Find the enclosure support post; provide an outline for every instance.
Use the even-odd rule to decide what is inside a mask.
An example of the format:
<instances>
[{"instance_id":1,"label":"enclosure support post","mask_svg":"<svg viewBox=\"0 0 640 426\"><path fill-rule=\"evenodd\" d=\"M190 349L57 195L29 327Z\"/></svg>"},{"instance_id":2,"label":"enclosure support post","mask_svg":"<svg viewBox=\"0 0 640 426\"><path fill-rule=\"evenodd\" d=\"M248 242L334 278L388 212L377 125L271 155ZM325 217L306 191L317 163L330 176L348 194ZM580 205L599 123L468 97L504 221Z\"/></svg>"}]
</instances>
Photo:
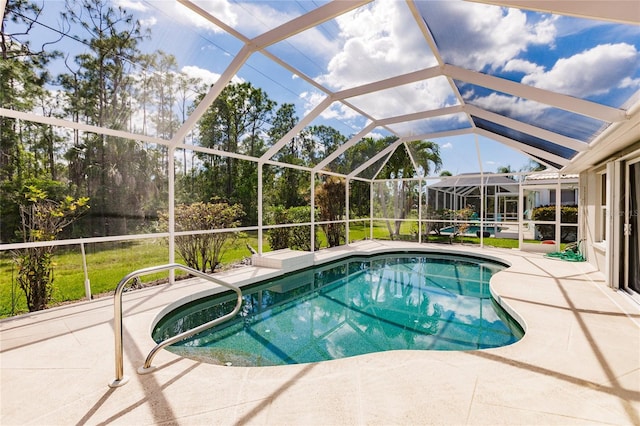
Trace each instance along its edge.
<instances>
[{"instance_id":1,"label":"enclosure support post","mask_svg":"<svg viewBox=\"0 0 640 426\"><path fill-rule=\"evenodd\" d=\"M345 225L345 243L348 245L350 242L350 230L349 221L350 217L349 213L350 205L349 207L350 187L349 189L350 182L348 178L346 178L345 183L345 216L346 220Z\"/></svg>"},{"instance_id":2,"label":"enclosure support post","mask_svg":"<svg viewBox=\"0 0 640 426\"><path fill-rule=\"evenodd\" d=\"M558 174L556 187L555 202L556 207L555 212L555 248L556 252L560 251L561 229L561 215L562 211L561 200L561 192L562 188L561 183L561 176L562 175Z\"/></svg>"},{"instance_id":3,"label":"enclosure support post","mask_svg":"<svg viewBox=\"0 0 640 426\"><path fill-rule=\"evenodd\" d=\"M175 146L170 146L168 150L168 214L169 218L168 223L169 228L168 230L169 234L168 249L169 250L168 257L168 263L171 264L175 263L175 157ZM170 268L168 276L169 282L172 285L175 281L175 270Z\"/></svg>"},{"instance_id":4,"label":"enclosure support post","mask_svg":"<svg viewBox=\"0 0 640 426\"><path fill-rule=\"evenodd\" d=\"M258 254L262 256L263 250L263 163L258 161L257 181L258 179L258 191L257 195L258 201L257 209L258 215Z\"/></svg>"},{"instance_id":5,"label":"enclosure support post","mask_svg":"<svg viewBox=\"0 0 640 426\"><path fill-rule=\"evenodd\" d=\"M422 238L422 189L423 181L421 177L418 182L419 183L418 192L418 243L421 243Z\"/></svg>"},{"instance_id":6,"label":"enclosure support post","mask_svg":"<svg viewBox=\"0 0 640 426\"><path fill-rule=\"evenodd\" d=\"M85 251L84 242L81 242L80 245L83 267L84 277L85 293L87 300L91 300L92 296L91 293L90 282L88 276L87 264L86 259L86 255Z\"/></svg>"},{"instance_id":7,"label":"enclosure support post","mask_svg":"<svg viewBox=\"0 0 640 426\"><path fill-rule=\"evenodd\" d=\"M497 231L497 224L498 216L500 210L499 210L498 189L497 185L494 185L494 235Z\"/></svg>"},{"instance_id":8,"label":"enclosure support post","mask_svg":"<svg viewBox=\"0 0 640 426\"><path fill-rule=\"evenodd\" d=\"M484 217L486 189L484 182L484 178L481 171L481 176L482 176L481 180L480 195L481 193L480 200L480 216L479 214L480 222L480 247L483 248L484 246Z\"/></svg>"},{"instance_id":9,"label":"enclosure support post","mask_svg":"<svg viewBox=\"0 0 640 426\"><path fill-rule=\"evenodd\" d=\"M310 219L311 225L310 233L311 237L311 250L313 253L316 249L315 246L315 172L312 171L311 174L310 184L311 200L310 199L311 205Z\"/></svg>"},{"instance_id":10,"label":"enclosure support post","mask_svg":"<svg viewBox=\"0 0 640 426\"><path fill-rule=\"evenodd\" d=\"M374 192L373 179L370 183L370 240L373 240L373 190Z\"/></svg>"},{"instance_id":11,"label":"enclosure support post","mask_svg":"<svg viewBox=\"0 0 640 426\"><path fill-rule=\"evenodd\" d=\"M523 244L524 224L524 202L525 204L524 195L524 190L522 184L522 180L521 180L518 187L519 189L518 215L518 231L519 229L518 236L518 249L522 249ZM524 181L524 176L523 179Z\"/></svg>"}]
</instances>

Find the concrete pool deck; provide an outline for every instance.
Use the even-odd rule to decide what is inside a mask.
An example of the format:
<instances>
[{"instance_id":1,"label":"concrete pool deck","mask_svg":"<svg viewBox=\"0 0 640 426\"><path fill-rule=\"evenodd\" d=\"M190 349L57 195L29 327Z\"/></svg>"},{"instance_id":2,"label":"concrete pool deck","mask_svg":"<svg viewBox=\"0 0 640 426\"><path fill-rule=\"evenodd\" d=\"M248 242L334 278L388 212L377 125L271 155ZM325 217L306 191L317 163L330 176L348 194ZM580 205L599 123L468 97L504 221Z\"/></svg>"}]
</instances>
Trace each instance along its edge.
<instances>
[{"instance_id":1,"label":"concrete pool deck","mask_svg":"<svg viewBox=\"0 0 640 426\"><path fill-rule=\"evenodd\" d=\"M212 286L197 278L124 293L124 368L130 382L119 388L108 387L114 376L113 298L108 298L65 306L0 321L0 425L129 424L311 425L526 424L593 424L640 425L640 306L623 294L604 287L602 275L587 263L565 262L515 250L371 241L316 252L316 262L351 253L372 253L378 250L419 249L472 252L506 260L512 267L492 277L492 288L498 297L525 320L527 332L522 341L507 347L470 352L393 351L312 364L251 368L218 366L181 358L163 350L154 358L155 372L143 376L135 373L154 344L149 334L151 322L166 305ZM234 282L278 273L275 269L246 267L215 275Z\"/></svg>"}]
</instances>

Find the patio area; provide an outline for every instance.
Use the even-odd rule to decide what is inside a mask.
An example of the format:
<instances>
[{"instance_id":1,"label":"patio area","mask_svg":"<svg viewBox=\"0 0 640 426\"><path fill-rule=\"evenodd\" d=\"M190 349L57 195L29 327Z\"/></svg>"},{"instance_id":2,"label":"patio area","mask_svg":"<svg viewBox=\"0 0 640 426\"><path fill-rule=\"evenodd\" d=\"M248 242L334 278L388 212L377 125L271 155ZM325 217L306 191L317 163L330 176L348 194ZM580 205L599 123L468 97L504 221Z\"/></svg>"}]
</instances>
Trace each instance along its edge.
<instances>
[{"instance_id":1,"label":"patio area","mask_svg":"<svg viewBox=\"0 0 640 426\"><path fill-rule=\"evenodd\" d=\"M211 284L196 279L129 292L124 295L124 368L131 381L119 389L107 386L114 378L113 299L109 298L74 304L0 321L0 360L1 372L0 425L135 424L235 424L321 425L356 424L606 424L627 425L640 424L640 307L622 293L605 286L603 275L588 263L565 262L515 250L373 241L365 241L315 253L315 264L350 254L367 254L397 250L426 250L464 252L502 259L513 266L491 278L493 295L525 325L526 333L524 339L508 347L467 352L393 351L312 364L251 368L217 366L180 358L163 349L153 361L159 368L151 374L139 375L135 372L154 345L149 332L152 321L167 304L207 289ZM241 283L278 274L278 269L250 266L215 275L230 282Z\"/></svg>"}]
</instances>

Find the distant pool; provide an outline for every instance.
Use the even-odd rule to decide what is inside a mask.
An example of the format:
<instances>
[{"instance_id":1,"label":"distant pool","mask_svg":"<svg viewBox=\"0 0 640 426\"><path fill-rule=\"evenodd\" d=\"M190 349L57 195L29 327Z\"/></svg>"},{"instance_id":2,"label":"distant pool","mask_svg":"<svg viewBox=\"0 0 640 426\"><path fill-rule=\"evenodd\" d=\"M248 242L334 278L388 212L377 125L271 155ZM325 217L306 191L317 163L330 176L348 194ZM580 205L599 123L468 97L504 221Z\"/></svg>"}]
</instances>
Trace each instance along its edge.
<instances>
[{"instance_id":1,"label":"distant pool","mask_svg":"<svg viewBox=\"0 0 640 426\"><path fill-rule=\"evenodd\" d=\"M471 236L476 236L481 231L481 227L477 225L471 225L464 231L464 235ZM458 226L449 226L440 229L439 232L444 235L451 234L458 232ZM495 226L486 226L482 230L487 233L491 236L495 236L496 229L499 233L503 228Z\"/></svg>"},{"instance_id":2,"label":"distant pool","mask_svg":"<svg viewBox=\"0 0 640 426\"><path fill-rule=\"evenodd\" d=\"M235 320L192 337L168 348L171 352L201 361L224 365L245 366L263 366L315 362L391 350L469 350L498 347L514 343L524 335L523 330L492 298L489 291L489 280L492 274L502 269L503 265L472 257L431 254L402 253L367 257L354 257L331 264L305 270L243 289L244 297L243 307ZM162 318L153 331L153 339L159 341L223 315L231 310L235 303L234 296L224 295L199 300L179 308Z\"/></svg>"}]
</instances>

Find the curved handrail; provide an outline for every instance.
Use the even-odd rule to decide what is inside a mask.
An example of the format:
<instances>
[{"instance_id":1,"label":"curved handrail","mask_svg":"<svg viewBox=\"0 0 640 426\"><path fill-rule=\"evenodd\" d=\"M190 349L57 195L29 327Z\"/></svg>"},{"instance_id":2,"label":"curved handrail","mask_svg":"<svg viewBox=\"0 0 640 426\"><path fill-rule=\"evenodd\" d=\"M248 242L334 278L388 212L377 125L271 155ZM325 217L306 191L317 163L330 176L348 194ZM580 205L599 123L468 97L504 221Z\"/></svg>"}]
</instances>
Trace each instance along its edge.
<instances>
[{"instance_id":1,"label":"curved handrail","mask_svg":"<svg viewBox=\"0 0 640 426\"><path fill-rule=\"evenodd\" d=\"M124 376L123 357L122 307L122 294L126 285L132 278L149 274L165 270L180 269L187 272L191 275L196 276L233 290L237 296L237 302L235 307L232 312L187 331L183 332L157 344L151 351L147 357L143 366L138 370L139 374L144 374L152 371L151 362L155 355L160 349L184 339L219 324L232 318L239 312L242 302L242 291L237 287L210 276L202 272L180 264L173 263L171 264L161 265L137 270L128 274L121 280L116 288L114 296L114 324L115 346L115 380L108 385L111 387L118 387L128 383L128 377Z\"/></svg>"}]
</instances>

